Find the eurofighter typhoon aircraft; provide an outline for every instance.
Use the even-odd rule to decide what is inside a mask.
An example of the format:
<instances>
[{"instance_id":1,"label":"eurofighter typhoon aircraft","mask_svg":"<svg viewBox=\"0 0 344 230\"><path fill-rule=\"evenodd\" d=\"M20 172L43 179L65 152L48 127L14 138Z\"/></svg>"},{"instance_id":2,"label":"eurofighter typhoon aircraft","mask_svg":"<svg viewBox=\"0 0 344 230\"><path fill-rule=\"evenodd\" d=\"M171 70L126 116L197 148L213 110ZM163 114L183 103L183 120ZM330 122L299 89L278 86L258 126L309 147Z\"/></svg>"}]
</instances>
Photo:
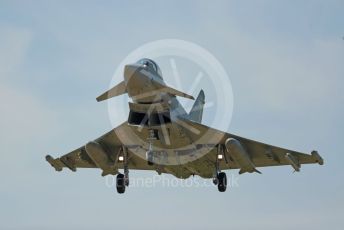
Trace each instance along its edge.
<instances>
[{"instance_id":1,"label":"eurofighter typhoon aircraft","mask_svg":"<svg viewBox=\"0 0 344 230\"><path fill-rule=\"evenodd\" d=\"M102 176L111 175L117 175L116 189L118 193L124 193L126 188L129 184L129 170L152 170L160 173L167 173L185 179L193 175L211 179L221 193L227 190L227 178L224 170L239 169L239 174L246 173L260 173L257 168L270 166L291 165L295 171L300 171L301 164L324 163L318 152L314 151L310 154L306 154L258 142L211 128L201 124L203 109L205 102L204 92L201 90L190 112L186 112L179 102L177 96L195 100L192 96L170 87L165 84L160 70L157 64L149 59L143 59L134 64L126 65L124 69L124 80L120 83L97 98L98 102L126 93L133 101L128 103L130 110L128 120L99 138L67 154L55 159L51 156L46 156L46 160L58 171L67 168L75 172L77 168L99 168L102 172Z\"/></svg>"}]
</instances>

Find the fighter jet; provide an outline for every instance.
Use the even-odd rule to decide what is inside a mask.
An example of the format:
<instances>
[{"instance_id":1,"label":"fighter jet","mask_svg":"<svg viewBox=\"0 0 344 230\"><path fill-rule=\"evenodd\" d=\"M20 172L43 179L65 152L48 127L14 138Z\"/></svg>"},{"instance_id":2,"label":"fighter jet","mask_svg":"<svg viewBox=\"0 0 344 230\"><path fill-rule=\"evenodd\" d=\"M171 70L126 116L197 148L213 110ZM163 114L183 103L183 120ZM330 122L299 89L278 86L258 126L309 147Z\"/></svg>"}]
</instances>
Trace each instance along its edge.
<instances>
[{"instance_id":1,"label":"fighter jet","mask_svg":"<svg viewBox=\"0 0 344 230\"><path fill-rule=\"evenodd\" d=\"M240 174L245 173L261 173L257 168L261 167L290 165L296 172L300 171L301 165L316 163L323 165L324 161L317 151L307 154L270 145L251 140L206 126L201 124L205 99L204 91L202 89L195 100L193 96L168 86L164 81L159 66L152 60L145 58L133 64L129 64L124 67L124 79L117 85L98 97L96 101L103 101L126 93L132 99L129 103L129 113L128 120L97 139L67 154L55 159L49 155L45 158L57 172L65 168L75 171L79 168L100 168L102 176L111 175L116 175L116 189L118 193L124 193L129 184L129 170L149 170L156 171L159 175L163 173L170 174L183 179L196 175L205 178L211 179L221 193L227 190L227 178L225 170L238 169ZM193 106L188 113L178 101L178 97L183 97L195 101Z\"/></svg>"}]
</instances>

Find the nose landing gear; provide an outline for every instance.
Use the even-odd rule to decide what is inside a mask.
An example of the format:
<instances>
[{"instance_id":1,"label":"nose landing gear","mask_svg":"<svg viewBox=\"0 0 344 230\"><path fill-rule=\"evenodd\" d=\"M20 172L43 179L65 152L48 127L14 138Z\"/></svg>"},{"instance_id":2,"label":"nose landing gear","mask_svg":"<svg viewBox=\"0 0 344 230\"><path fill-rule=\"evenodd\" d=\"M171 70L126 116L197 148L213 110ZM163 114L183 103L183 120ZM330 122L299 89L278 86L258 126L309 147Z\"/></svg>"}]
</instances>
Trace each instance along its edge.
<instances>
[{"instance_id":1,"label":"nose landing gear","mask_svg":"<svg viewBox=\"0 0 344 230\"><path fill-rule=\"evenodd\" d=\"M147 164L150 166L154 165L154 152L150 149L146 152L146 156Z\"/></svg>"},{"instance_id":2,"label":"nose landing gear","mask_svg":"<svg viewBox=\"0 0 344 230\"><path fill-rule=\"evenodd\" d=\"M152 143L155 140L157 140L156 136L154 132L154 130L150 129L149 132L149 137L147 139L149 143L149 147L147 153L146 151L146 156L147 164L150 166L154 165L154 153Z\"/></svg>"}]
</instances>

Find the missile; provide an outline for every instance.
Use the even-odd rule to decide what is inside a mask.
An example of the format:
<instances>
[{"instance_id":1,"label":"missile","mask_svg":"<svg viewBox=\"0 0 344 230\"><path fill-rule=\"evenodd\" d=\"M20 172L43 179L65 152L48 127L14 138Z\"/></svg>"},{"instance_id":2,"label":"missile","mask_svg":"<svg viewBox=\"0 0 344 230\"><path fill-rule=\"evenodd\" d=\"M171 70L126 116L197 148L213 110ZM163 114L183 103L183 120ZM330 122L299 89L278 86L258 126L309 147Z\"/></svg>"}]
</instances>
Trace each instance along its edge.
<instances>
[{"instance_id":1,"label":"missile","mask_svg":"<svg viewBox=\"0 0 344 230\"><path fill-rule=\"evenodd\" d=\"M285 157L288 162L295 170L295 171L299 172L301 167L300 163L298 161L292 154L288 153L286 153Z\"/></svg>"},{"instance_id":2,"label":"missile","mask_svg":"<svg viewBox=\"0 0 344 230\"><path fill-rule=\"evenodd\" d=\"M241 174L247 172L251 173L253 172L262 173L256 169L254 164L252 161L250 156L244 148L239 141L233 138L229 138L225 141L225 145L227 153L232 157L239 166L241 168L239 172L239 174Z\"/></svg>"}]
</instances>

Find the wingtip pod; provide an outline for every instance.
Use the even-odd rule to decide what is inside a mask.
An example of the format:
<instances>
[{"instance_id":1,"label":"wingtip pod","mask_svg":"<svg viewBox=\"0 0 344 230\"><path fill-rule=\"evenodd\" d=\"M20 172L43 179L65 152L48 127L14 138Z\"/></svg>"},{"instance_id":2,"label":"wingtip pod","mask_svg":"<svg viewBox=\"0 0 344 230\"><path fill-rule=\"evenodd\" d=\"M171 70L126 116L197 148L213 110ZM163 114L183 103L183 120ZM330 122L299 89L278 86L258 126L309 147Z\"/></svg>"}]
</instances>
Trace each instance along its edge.
<instances>
[{"instance_id":1,"label":"wingtip pod","mask_svg":"<svg viewBox=\"0 0 344 230\"><path fill-rule=\"evenodd\" d=\"M316 161L319 165L323 165L324 164L324 160L323 159L317 151L312 151L311 154Z\"/></svg>"},{"instance_id":2,"label":"wingtip pod","mask_svg":"<svg viewBox=\"0 0 344 230\"><path fill-rule=\"evenodd\" d=\"M59 161L58 159L54 159L52 156L48 155L46 157L46 161L48 161L51 166L54 167L55 170L58 171L62 171L62 167L59 163L58 161Z\"/></svg>"}]
</instances>

